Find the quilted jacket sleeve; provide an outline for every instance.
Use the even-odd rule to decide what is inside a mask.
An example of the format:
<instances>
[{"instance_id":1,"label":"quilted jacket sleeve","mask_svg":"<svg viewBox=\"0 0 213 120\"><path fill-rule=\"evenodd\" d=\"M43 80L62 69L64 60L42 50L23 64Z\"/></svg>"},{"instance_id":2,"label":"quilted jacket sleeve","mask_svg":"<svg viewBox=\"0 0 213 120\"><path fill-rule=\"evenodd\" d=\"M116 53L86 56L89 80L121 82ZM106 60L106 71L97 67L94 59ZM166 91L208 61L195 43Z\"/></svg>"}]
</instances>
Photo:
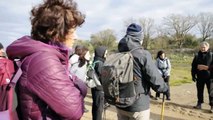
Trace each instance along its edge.
<instances>
[{"instance_id":1,"label":"quilted jacket sleeve","mask_svg":"<svg viewBox=\"0 0 213 120\"><path fill-rule=\"evenodd\" d=\"M50 53L45 52L41 54L40 53L39 57L34 57L36 58L32 59L29 65L27 74L28 84L29 90L36 95L41 99L54 111L63 119L68 120L76 120L80 119L83 114L83 97L80 93L80 92L75 86L73 82L69 77L69 74L65 68L60 61L58 57L53 54L52 56Z\"/></svg>"}]
</instances>

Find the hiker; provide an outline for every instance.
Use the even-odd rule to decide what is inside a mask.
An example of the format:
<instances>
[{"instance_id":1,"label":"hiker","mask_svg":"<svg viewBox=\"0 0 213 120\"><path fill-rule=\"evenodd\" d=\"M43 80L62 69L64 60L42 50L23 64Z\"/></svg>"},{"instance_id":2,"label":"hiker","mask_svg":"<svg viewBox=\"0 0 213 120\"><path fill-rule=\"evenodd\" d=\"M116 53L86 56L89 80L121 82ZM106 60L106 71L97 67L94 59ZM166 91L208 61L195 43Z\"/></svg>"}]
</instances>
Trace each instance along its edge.
<instances>
[{"instance_id":1,"label":"hiker","mask_svg":"<svg viewBox=\"0 0 213 120\"><path fill-rule=\"evenodd\" d=\"M18 104L18 108L17 112L19 113L20 120L41 120L49 119L59 120L63 119L70 120L80 120L84 112L83 107L84 103L83 100L87 92L87 88L84 83L75 76L74 75L70 76L69 74L68 61L68 54L69 48L71 48L74 41L73 35L78 27L84 23L85 16L77 9L77 3L71 0L45 0L44 3L38 5L34 7L31 11L31 23L32 27L31 32L31 36L25 36L15 41L7 47L6 53L10 59L15 59L19 58L22 62L21 68L23 72L17 84Z\"/></svg>"},{"instance_id":2,"label":"hiker","mask_svg":"<svg viewBox=\"0 0 213 120\"><path fill-rule=\"evenodd\" d=\"M150 86L157 92L166 92L167 90L167 86L165 82L164 82L153 61L152 60L151 54L146 50L142 49L141 46L143 42L142 35L143 37L142 30L142 29L140 25L133 23L127 27L126 34L120 41L118 45L118 48L119 52L124 52L134 50L131 52L134 58L133 67L133 74L137 80L134 81L141 81L141 84L137 84L137 85L141 85L141 87L136 87L141 90L138 91L143 91L140 95L138 99L130 106L125 108L121 108L117 107L117 112L118 120L125 120L129 119L136 120L149 120L150 116L150 101L149 90ZM134 49L137 48L139 49Z\"/></svg>"},{"instance_id":3,"label":"hiker","mask_svg":"<svg viewBox=\"0 0 213 120\"><path fill-rule=\"evenodd\" d=\"M9 84L11 78L15 71L14 70L14 66L13 61L9 60L8 59L5 54L4 47L1 42L0 45L0 86L2 87Z\"/></svg>"},{"instance_id":4,"label":"hiker","mask_svg":"<svg viewBox=\"0 0 213 120\"><path fill-rule=\"evenodd\" d=\"M10 83L15 72L13 61L9 60L6 56L4 49L4 47L0 42L0 115L1 119L6 120L4 119L18 120L18 117L16 111L16 110L12 109L16 107L15 103L13 106L12 102L10 102L13 98L14 100L16 99L13 95L13 89L10 88ZM11 89L8 89L9 88Z\"/></svg>"},{"instance_id":5,"label":"hiker","mask_svg":"<svg viewBox=\"0 0 213 120\"><path fill-rule=\"evenodd\" d=\"M69 60L69 68L73 67L71 66L78 62L79 58L79 54L82 52L82 48L81 50L82 46L80 45L76 45L74 51L70 51Z\"/></svg>"},{"instance_id":6,"label":"hiker","mask_svg":"<svg viewBox=\"0 0 213 120\"><path fill-rule=\"evenodd\" d=\"M90 58L90 56L89 49L84 46L76 46L75 53L75 55L72 55L72 56L69 61L70 64L71 62L70 72L74 74L79 78L85 83L86 81L87 66L89 62Z\"/></svg>"},{"instance_id":7,"label":"hiker","mask_svg":"<svg viewBox=\"0 0 213 120\"><path fill-rule=\"evenodd\" d=\"M91 88L92 96L93 103L92 104L92 119L95 120L102 120L102 115L104 107L104 94L102 86L98 86L94 88ZM101 72L101 67L102 67L104 62L106 58L107 52L107 48L103 46L100 46L95 48L95 53L94 51L95 55L94 58L93 63L96 62L94 69L98 76L100 76Z\"/></svg>"},{"instance_id":8,"label":"hiker","mask_svg":"<svg viewBox=\"0 0 213 120\"><path fill-rule=\"evenodd\" d=\"M171 66L170 60L166 57L166 53L164 51L160 50L161 51L158 51L156 59L156 65L158 69L159 72L164 80L165 83L167 83L168 89L168 90L165 94L166 96L166 100L170 100L168 101L172 100L170 98L170 89L169 80L170 76ZM156 99L160 98L160 93L158 92L156 92L155 100L158 100Z\"/></svg>"},{"instance_id":9,"label":"hiker","mask_svg":"<svg viewBox=\"0 0 213 120\"><path fill-rule=\"evenodd\" d=\"M88 65L90 58L90 54L88 48L84 47L86 46L81 46L79 45L75 47L75 54L71 56L70 60L69 58L69 63L71 64L70 69L71 74L75 74L78 78L84 82L86 86L86 82L87 66ZM84 106L84 112L88 112L89 110L86 109L85 104Z\"/></svg>"},{"instance_id":10,"label":"hiker","mask_svg":"<svg viewBox=\"0 0 213 120\"><path fill-rule=\"evenodd\" d=\"M15 71L14 70L14 66L13 61L8 60L8 59L5 54L4 47L1 42L0 45L0 88L1 88L0 92L3 92L1 90L5 87L6 89L6 87L10 82L11 78ZM2 94L4 93L0 93ZM0 96L2 97L1 95Z\"/></svg>"},{"instance_id":11,"label":"hiker","mask_svg":"<svg viewBox=\"0 0 213 120\"><path fill-rule=\"evenodd\" d=\"M198 98L197 105L193 107L197 109L202 109L202 103L204 102L203 98L204 98L203 94L205 85L206 85L208 91L208 95L210 92L210 73L209 68L212 62L213 58L212 59L213 55L212 55L213 53L209 50L209 46L210 47L208 42L204 41L205 42L200 43L200 49L198 53L196 53L192 62L192 66L191 71L192 79L195 83L196 81L197 95L197 100ZM211 107L212 110L213 108L213 104L210 102L213 98L209 95L209 104Z\"/></svg>"}]
</instances>

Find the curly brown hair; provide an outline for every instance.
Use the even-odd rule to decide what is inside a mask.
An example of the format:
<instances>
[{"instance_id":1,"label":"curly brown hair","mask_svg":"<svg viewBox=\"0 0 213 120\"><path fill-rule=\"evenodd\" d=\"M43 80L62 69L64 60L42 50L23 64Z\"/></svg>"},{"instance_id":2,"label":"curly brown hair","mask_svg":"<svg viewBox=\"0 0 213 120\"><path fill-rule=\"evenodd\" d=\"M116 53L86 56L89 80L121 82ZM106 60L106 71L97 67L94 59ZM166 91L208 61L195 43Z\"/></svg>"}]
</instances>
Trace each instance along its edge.
<instances>
[{"instance_id":1,"label":"curly brown hair","mask_svg":"<svg viewBox=\"0 0 213 120\"><path fill-rule=\"evenodd\" d=\"M77 3L72 0L44 0L44 3L34 7L31 11L31 18L30 16L32 26L31 35L33 39L47 43L50 41L56 41L63 42L66 40L65 38L71 28L75 28L83 24L85 19L85 15L78 11L77 7Z\"/></svg>"}]
</instances>

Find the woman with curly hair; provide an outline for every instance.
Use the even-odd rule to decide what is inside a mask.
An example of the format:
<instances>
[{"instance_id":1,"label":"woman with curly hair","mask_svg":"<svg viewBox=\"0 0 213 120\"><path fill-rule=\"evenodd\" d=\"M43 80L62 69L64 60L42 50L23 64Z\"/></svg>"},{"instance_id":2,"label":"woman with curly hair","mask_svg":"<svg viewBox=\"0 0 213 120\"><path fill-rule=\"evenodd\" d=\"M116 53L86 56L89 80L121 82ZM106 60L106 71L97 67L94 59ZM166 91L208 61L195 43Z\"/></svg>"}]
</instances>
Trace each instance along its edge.
<instances>
[{"instance_id":1,"label":"woman with curly hair","mask_svg":"<svg viewBox=\"0 0 213 120\"><path fill-rule=\"evenodd\" d=\"M82 117L83 113L83 107L84 105L83 100L87 92L85 84L74 75L70 76L68 66L68 55L69 49L72 45L74 40L74 34L77 27L81 26L84 22L85 16L77 9L77 5L74 1L70 0L43 0L45 2L35 7L31 10L31 26L32 24L31 36L25 36L15 41L10 45L8 46L7 50L8 58L13 59L19 58L22 62L22 66L21 67L23 72L21 76L17 85L18 102L18 106L19 120L28 120L30 119L35 120L44 120L49 119L60 120L64 119L69 120L78 120Z\"/></svg>"}]
</instances>

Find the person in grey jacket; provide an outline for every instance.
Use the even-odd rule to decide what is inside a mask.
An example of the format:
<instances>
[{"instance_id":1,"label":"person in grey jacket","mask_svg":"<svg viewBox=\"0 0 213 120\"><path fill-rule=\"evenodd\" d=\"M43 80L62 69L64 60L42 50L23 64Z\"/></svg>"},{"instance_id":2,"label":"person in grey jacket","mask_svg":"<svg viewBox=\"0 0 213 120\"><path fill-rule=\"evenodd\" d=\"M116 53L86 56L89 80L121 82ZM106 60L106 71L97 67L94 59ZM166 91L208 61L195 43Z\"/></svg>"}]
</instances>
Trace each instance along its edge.
<instances>
[{"instance_id":1,"label":"person in grey jacket","mask_svg":"<svg viewBox=\"0 0 213 120\"><path fill-rule=\"evenodd\" d=\"M166 55L164 51L160 50L161 51L158 51L156 59L156 65L158 69L159 72L164 80L164 82L166 82L168 86L168 90L165 94L166 96L166 100L171 100L170 97L169 81L170 76L171 66L170 60L166 57ZM157 100L158 97L160 97L160 93L158 92L156 92L156 96L155 99Z\"/></svg>"},{"instance_id":2,"label":"person in grey jacket","mask_svg":"<svg viewBox=\"0 0 213 120\"><path fill-rule=\"evenodd\" d=\"M118 45L118 48L119 52L123 52L130 51L134 49L136 50L131 52L134 58L134 62L133 71L134 76L137 76L137 79L141 81L142 85L143 86L138 89L141 89L142 93L138 99L131 106L124 108L119 108L117 107L118 120L125 120L129 119L134 120L149 120L150 114L150 97L149 95L150 87L157 92L166 92L168 88L166 84L163 80L157 68L152 60L151 54L146 50L142 49L141 46L143 42L142 37L142 29L140 25L133 23L129 25L127 29L126 34L120 41ZM137 49L134 48L139 48ZM135 84L138 85L140 84Z\"/></svg>"}]
</instances>

